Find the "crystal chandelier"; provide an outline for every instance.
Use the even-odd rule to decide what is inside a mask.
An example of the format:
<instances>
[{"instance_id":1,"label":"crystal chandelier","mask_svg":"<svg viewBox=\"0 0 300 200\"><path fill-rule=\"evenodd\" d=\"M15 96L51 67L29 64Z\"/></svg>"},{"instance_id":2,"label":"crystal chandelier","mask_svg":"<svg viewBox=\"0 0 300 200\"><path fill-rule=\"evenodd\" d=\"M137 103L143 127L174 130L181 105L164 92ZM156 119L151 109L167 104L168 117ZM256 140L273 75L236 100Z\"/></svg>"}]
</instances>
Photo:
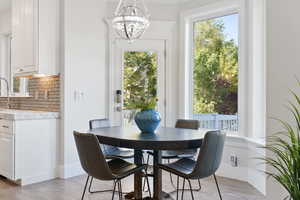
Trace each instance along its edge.
<instances>
[{"instance_id":1,"label":"crystal chandelier","mask_svg":"<svg viewBox=\"0 0 300 200\"><path fill-rule=\"evenodd\" d=\"M148 11L145 5L144 0L120 0L120 1L114 15L113 22L112 20L113 27L118 35L122 38L130 41L131 42L141 37L149 26L150 24Z\"/></svg>"}]
</instances>

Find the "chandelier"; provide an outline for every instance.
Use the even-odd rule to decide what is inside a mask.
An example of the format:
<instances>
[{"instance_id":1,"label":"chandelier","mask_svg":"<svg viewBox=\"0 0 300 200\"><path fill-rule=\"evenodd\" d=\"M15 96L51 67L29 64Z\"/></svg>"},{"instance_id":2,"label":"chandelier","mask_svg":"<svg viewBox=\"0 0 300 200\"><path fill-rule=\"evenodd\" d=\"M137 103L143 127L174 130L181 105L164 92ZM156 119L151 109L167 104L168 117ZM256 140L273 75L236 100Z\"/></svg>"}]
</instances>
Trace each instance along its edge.
<instances>
[{"instance_id":1,"label":"chandelier","mask_svg":"<svg viewBox=\"0 0 300 200\"><path fill-rule=\"evenodd\" d=\"M144 2L144 0L120 0L120 1L116 10L114 16L112 23L113 27L118 35L122 38L130 41L131 42L141 37L149 26L150 24L149 18L150 16Z\"/></svg>"}]
</instances>

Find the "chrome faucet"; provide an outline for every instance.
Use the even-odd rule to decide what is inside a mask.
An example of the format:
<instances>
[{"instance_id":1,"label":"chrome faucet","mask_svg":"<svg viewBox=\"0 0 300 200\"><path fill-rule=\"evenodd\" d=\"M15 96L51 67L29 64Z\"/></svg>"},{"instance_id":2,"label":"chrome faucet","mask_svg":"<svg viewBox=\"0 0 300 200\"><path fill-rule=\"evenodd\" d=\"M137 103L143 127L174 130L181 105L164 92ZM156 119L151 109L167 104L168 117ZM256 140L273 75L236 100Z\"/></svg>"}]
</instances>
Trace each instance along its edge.
<instances>
[{"instance_id":1,"label":"chrome faucet","mask_svg":"<svg viewBox=\"0 0 300 200\"><path fill-rule=\"evenodd\" d=\"M0 77L0 82L2 80L6 83L7 95L7 108L10 109L10 97L9 93L10 89L9 88L9 84L6 78ZM1 89L0 91L0 97L1 95Z\"/></svg>"}]
</instances>

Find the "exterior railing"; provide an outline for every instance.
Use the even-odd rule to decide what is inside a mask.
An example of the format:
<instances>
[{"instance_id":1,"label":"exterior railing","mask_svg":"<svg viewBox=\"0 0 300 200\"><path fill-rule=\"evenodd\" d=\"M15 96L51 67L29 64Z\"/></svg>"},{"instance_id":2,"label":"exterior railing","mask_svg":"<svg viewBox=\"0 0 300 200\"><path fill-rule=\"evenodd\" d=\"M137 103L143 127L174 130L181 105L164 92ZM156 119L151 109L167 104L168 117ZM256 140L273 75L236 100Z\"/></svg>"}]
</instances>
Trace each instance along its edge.
<instances>
[{"instance_id":1,"label":"exterior railing","mask_svg":"<svg viewBox=\"0 0 300 200\"><path fill-rule=\"evenodd\" d=\"M123 110L123 125L126 126L130 126L135 125L134 118L134 117L137 112L137 110Z\"/></svg>"},{"instance_id":2,"label":"exterior railing","mask_svg":"<svg viewBox=\"0 0 300 200\"><path fill-rule=\"evenodd\" d=\"M238 130L239 123L238 120L238 116L236 115L225 115L213 113L214 114L193 114L193 119L199 120L200 122L200 128L214 129L225 130L235 132L239 131Z\"/></svg>"},{"instance_id":3,"label":"exterior railing","mask_svg":"<svg viewBox=\"0 0 300 200\"><path fill-rule=\"evenodd\" d=\"M224 130L232 132L237 132L238 130L239 125L238 116L236 115L225 115L214 113L210 114L193 114L193 119L199 120L200 122L200 128ZM123 125L128 126L133 125L135 124L133 118L137 111L135 110L123 110L123 116L124 122L123 120Z\"/></svg>"}]
</instances>

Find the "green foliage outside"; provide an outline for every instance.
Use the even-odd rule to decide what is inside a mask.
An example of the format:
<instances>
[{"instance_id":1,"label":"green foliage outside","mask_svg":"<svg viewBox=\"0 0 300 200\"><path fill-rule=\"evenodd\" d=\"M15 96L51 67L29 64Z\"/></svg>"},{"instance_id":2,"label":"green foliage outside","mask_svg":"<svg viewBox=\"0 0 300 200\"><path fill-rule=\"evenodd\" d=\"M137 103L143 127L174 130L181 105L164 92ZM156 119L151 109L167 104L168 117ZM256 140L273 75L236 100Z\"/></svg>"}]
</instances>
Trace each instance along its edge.
<instances>
[{"instance_id":1,"label":"green foliage outside","mask_svg":"<svg viewBox=\"0 0 300 200\"><path fill-rule=\"evenodd\" d=\"M233 40L227 41L224 32L224 24L222 20L212 19L195 23L194 28L194 101L194 108L193 106L194 113L208 113L231 114L236 114L238 105L237 101L238 99L238 47Z\"/></svg>"},{"instance_id":2,"label":"green foliage outside","mask_svg":"<svg viewBox=\"0 0 300 200\"><path fill-rule=\"evenodd\" d=\"M224 32L224 24L222 20L216 19L195 23L195 28L194 67L194 113L208 113L233 114L237 114L238 68L238 47L233 40L227 41ZM124 55L124 78L123 82L124 90L124 109L133 110L139 109L143 110L156 107L157 94L157 55L152 52L126 52Z\"/></svg>"},{"instance_id":3,"label":"green foliage outside","mask_svg":"<svg viewBox=\"0 0 300 200\"><path fill-rule=\"evenodd\" d=\"M124 92L124 105L125 109L131 110L135 110L137 109L142 110L153 109L156 107L157 97L157 54L152 52L125 52L124 57L124 78L123 82Z\"/></svg>"}]
</instances>

